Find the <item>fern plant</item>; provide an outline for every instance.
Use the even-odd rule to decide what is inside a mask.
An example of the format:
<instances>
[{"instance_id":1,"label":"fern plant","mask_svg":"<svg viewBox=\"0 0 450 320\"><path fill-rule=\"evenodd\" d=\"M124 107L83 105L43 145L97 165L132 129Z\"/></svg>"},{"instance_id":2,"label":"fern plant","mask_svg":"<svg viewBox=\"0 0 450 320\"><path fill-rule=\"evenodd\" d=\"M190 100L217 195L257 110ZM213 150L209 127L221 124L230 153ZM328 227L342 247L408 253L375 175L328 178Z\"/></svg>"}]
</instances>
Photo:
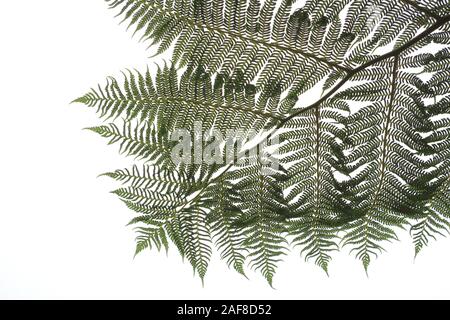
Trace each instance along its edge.
<instances>
[{"instance_id":1,"label":"fern plant","mask_svg":"<svg viewBox=\"0 0 450 320\"><path fill-rule=\"evenodd\" d=\"M109 6L140 39L156 50L156 56L170 49L172 57L170 64L162 64L157 72L125 72L122 80L112 78L75 101L96 109L100 117L112 123L89 129L115 144L119 144L121 152L139 162L131 168L104 174L123 184L114 192L136 215L130 224L137 225L137 254L147 248L168 249L171 241L203 281L214 246L229 266L245 276L246 266L261 272L271 286L277 266L290 249L295 249L327 272L334 252L347 247L367 270L370 264L384 249L386 243L397 239L398 230L410 228L417 255L433 239L450 231L450 5L447 0L278 0L106 0ZM177 142L168 137L179 128L193 133L203 149L209 142L198 138L213 132L239 131L244 138L251 132L262 133L246 140L241 152L231 154L232 163L195 161L179 163L172 161ZM255 156L250 145L271 140L271 150ZM215 147L208 149L216 160L227 155L222 143L216 141ZM195 146L190 145L182 154L195 159Z\"/></svg>"}]
</instances>

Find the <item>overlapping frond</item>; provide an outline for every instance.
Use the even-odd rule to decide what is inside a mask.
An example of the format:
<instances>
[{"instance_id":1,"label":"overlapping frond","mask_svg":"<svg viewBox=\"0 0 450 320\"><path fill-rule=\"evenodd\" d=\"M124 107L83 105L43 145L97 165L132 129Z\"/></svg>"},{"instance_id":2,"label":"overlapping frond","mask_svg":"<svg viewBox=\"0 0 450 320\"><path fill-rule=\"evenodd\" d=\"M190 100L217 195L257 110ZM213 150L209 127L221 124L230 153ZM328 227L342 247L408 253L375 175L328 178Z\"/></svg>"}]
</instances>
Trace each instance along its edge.
<instances>
[{"instance_id":1,"label":"overlapping frond","mask_svg":"<svg viewBox=\"0 0 450 320\"><path fill-rule=\"evenodd\" d=\"M236 192L232 183L224 178L222 178L210 186L205 192L204 197L211 199L211 211L208 216L208 222L210 223L215 243L221 252L221 257L226 261L229 266L234 268L238 272L245 275L244 266L246 258L246 252L243 243L246 237L245 231L236 224L241 216L242 212L234 202L238 200L239 196Z\"/></svg>"},{"instance_id":2,"label":"overlapping frond","mask_svg":"<svg viewBox=\"0 0 450 320\"><path fill-rule=\"evenodd\" d=\"M114 192L137 216L129 223L137 226L137 254L147 248L166 249L170 240L203 280L206 274L214 244L228 265L243 275L246 262L253 269L261 272L271 286L278 265L292 243L307 260L312 260L327 272L333 253L342 245L349 248L367 270L371 261L384 250L385 243L396 240L398 230L413 224L411 231L417 254L433 239L450 231L450 81L450 6L447 0L217 0L105 0L141 40L157 47L156 52L172 51L172 63L157 70L156 74L126 71L122 81L113 78L75 101L96 109L99 115L112 123L88 129L118 145L122 153L144 163L142 171L138 166L105 174L123 184ZM171 134L180 128L188 131L199 145L190 145L193 151L206 148L216 130L225 136L230 131L237 133L228 142L241 142L250 150L241 150L235 145L230 163L204 161L185 164L174 163L172 156L177 141L171 141ZM254 156L251 145L272 137L280 137L277 155L267 151ZM225 141L207 149L213 159L228 156ZM316 94L315 89L322 89L322 95L313 102L308 100Z\"/></svg>"},{"instance_id":3,"label":"overlapping frond","mask_svg":"<svg viewBox=\"0 0 450 320\"><path fill-rule=\"evenodd\" d=\"M256 0L221 1L203 0L181 1L131 0L109 0L110 7L117 9L129 27L142 34L142 39L158 45L158 53L165 51L175 42L173 61L182 65L197 66L201 63L206 65L209 71L213 73L219 71L232 77L242 71L246 82L250 82L258 75L258 87L262 88L272 81L279 83L284 90L291 86L298 92L304 92L328 75L344 75L352 68L360 64L368 54L372 54L377 48L394 43L397 48L408 42L425 26L431 23L441 12L445 12L445 5L438 5L433 9L426 10L427 6L413 6L411 1L348 0L336 1L306 1L303 7L299 7L294 0L283 0L277 6L277 0L260 1ZM341 13L347 13L344 20Z\"/></svg>"},{"instance_id":4,"label":"overlapping frond","mask_svg":"<svg viewBox=\"0 0 450 320\"><path fill-rule=\"evenodd\" d=\"M135 167L131 170L127 169L105 174L123 183L124 187L113 192L132 210L139 214L129 224L143 224L146 226L136 228L138 234L136 255L147 248L168 248L168 237L175 244L181 255L191 263L195 271L203 279L206 273L211 253L211 241L209 225L207 219L206 210L199 201L192 203L190 197L201 188L196 178L184 176L181 172L165 170L152 166L144 166L143 171Z\"/></svg>"},{"instance_id":5,"label":"overlapping frond","mask_svg":"<svg viewBox=\"0 0 450 320\"><path fill-rule=\"evenodd\" d=\"M256 92L253 85L230 79L223 75L217 75L213 82L210 76L200 67L195 70L188 70L179 78L174 67L165 67L158 71L155 81L149 71L144 74L137 72L130 72L124 75L124 82L122 87L115 78L109 78L107 85L94 90L74 101L96 108L101 117L112 118L122 117L128 121L135 119L152 123L156 118L158 122L158 134L162 135L172 132L176 129L193 129L195 122L201 122L206 131L214 127L220 130L236 128L244 130L251 128L256 130L277 122L285 114L289 111L288 104L278 105L280 96L276 89L269 88L256 99Z\"/></svg>"}]
</instances>

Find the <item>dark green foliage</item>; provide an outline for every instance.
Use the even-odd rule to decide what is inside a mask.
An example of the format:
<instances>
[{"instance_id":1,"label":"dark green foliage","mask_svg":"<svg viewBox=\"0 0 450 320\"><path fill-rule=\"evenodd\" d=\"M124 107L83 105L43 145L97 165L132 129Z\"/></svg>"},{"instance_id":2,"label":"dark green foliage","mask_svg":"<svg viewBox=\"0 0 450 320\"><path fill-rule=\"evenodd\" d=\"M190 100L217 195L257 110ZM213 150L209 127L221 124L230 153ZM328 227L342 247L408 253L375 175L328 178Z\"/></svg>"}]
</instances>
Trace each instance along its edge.
<instances>
[{"instance_id":1,"label":"dark green foliage","mask_svg":"<svg viewBox=\"0 0 450 320\"><path fill-rule=\"evenodd\" d=\"M230 179L236 181L234 188L239 197L235 200L236 206L240 209L241 213L235 224L240 228L245 236L245 239L242 244L248 253L248 260L250 260L250 267L261 272L271 285L276 270L277 264L286 253L287 242L284 236L286 229L286 219L288 212L286 203L280 185L281 182L286 179L286 172L281 168L274 170L269 167L258 159L253 159L252 163L240 166L230 175ZM269 176L267 171L271 171Z\"/></svg>"},{"instance_id":2,"label":"dark green foliage","mask_svg":"<svg viewBox=\"0 0 450 320\"><path fill-rule=\"evenodd\" d=\"M448 0L308 0L302 5L294 0L106 0L126 25L159 53L172 49L172 61L153 74L126 71L121 81L109 77L105 86L93 90L75 101L96 109L99 115L112 123L89 129L119 146L121 152L144 164L142 169L119 170L106 175L124 184L114 192L137 216L129 223L137 226L137 254L147 248L168 249L170 240L203 280L215 245L228 266L245 275L245 265L262 273L271 286L278 265L291 246L297 248L307 260L312 260L328 273L333 252L348 247L365 268L386 248L386 242L397 240L398 230L410 228L417 255L433 239L450 232L450 9ZM262 135L243 141L256 143L268 138L280 137L277 151L265 151L262 157L252 156L249 149L232 157L233 163L173 163L171 155L176 142L169 140L176 128L207 135L215 131L225 134L230 130L239 130L243 136L255 130ZM223 145L214 150L215 156L225 156ZM311 98L320 89L323 93L311 103ZM197 132L196 123L202 123L201 132ZM276 160L279 167L269 166Z\"/></svg>"}]
</instances>

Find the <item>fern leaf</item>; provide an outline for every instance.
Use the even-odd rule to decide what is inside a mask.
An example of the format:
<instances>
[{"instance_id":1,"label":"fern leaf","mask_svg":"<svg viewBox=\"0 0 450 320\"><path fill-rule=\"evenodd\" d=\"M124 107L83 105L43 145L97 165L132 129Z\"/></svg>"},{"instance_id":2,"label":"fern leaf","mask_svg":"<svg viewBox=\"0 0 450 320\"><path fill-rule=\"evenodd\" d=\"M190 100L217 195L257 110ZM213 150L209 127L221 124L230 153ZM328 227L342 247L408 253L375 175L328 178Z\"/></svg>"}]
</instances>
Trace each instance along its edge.
<instances>
[{"instance_id":1,"label":"fern leaf","mask_svg":"<svg viewBox=\"0 0 450 320\"><path fill-rule=\"evenodd\" d=\"M194 269L194 272L198 273L202 281L204 280L212 252L211 249L211 237L209 225L207 222L207 218L206 213L202 208L192 208L186 209L179 213L180 225L180 233L184 246L183 252Z\"/></svg>"},{"instance_id":2,"label":"fern leaf","mask_svg":"<svg viewBox=\"0 0 450 320\"><path fill-rule=\"evenodd\" d=\"M215 124L219 130L238 128L243 130L263 128L269 124L277 123L289 110L276 109L266 112L266 103L278 104L277 97L266 99L271 87L267 92L260 94L261 99L255 100L255 92L252 85L239 83L220 74L216 77L213 84L210 76L201 68L186 71L179 79L174 67L159 70L154 82L148 70L145 74L138 73L126 75L122 88L115 79L109 79L105 89L94 90L75 101L97 109L101 116L109 118L123 116L128 122L139 116L140 121L150 123L157 119L158 139L162 139L163 134L172 132L176 129L193 129L195 122L200 122L205 126L205 130L211 130ZM109 129L103 127L93 129L104 136L118 138L118 131L113 127Z\"/></svg>"},{"instance_id":3,"label":"fern leaf","mask_svg":"<svg viewBox=\"0 0 450 320\"><path fill-rule=\"evenodd\" d=\"M408 218L412 218L420 212L420 205L412 199L424 197L425 187L419 178L424 177L423 162L418 155L428 153L429 149L417 131L424 130L425 116L422 106L405 94L412 84L419 82L411 82L414 78L401 70L399 63L399 57L395 57L393 62L387 66L391 69L391 77L384 100L379 99L379 94L374 91L373 95L368 88L364 100L374 103L368 107L349 117L348 134L346 141L353 150L347 161L350 165L349 170L353 172L352 178L353 208L361 213L362 218L348 226L347 233L343 239L343 244L353 247L352 252L356 252L357 258L361 260L366 270L373 259L384 250L381 243L398 239L393 228L403 228ZM359 95L352 88L340 97L359 100ZM360 120L363 126L357 125ZM401 121L407 117L409 121Z\"/></svg>"},{"instance_id":4,"label":"fern leaf","mask_svg":"<svg viewBox=\"0 0 450 320\"><path fill-rule=\"evenodd\" d=\"M236 181L234 189L238 191L240 195L240 199L236 201L236 205L243 213L235 223L245 234L245 239L243 243L244 248L248 251L247 258L252 269L260 271L272 287L273 285L273 278L278 264L286 253L287 247L287 243L283 235L286 231L286 226L285 222L287 215L287 208L282 191L277 183L285 178L286 174L282 168L278 169L271 169L259 159L250 159L250 164L244 164L237 168L230 176L231 180ZM267 170L271 171L271 175L267 175Z\"/></svg>"},{"instance_id":5,"label":"fern leaf","mask_svg":"<svg viewBox=\"0 0 450 320\"><path fill-rule=\"evenodd\" d=\"M135 124L124 122L121 130L116 124L113 123L107 126L87 128L105 138L111 139L110 140L109 144L115 144L116 143L120 145L120 152L128 156L133 156L138 160L143 160L147 162L151 162L156 165L169 168L174 167L171 158L171 152L172 148L167 135L163 135L159 132L147 122Z\"/></svg>"},{"instance_id":6,"label":"fern leaf","mask_svg":"<svg viewBox=\"0 0 450 320\"><path fill-rule=\"evenodd\" d=\"M415 223L411 231L417 254L433 239L450 231L449 195L450 121L449 71L450 57L450 8L447 0L375 0L307 0L299 3L294 0L106 0L126 25L145 42L156 47L156 55L172 49L172 63L158 68L156 74L125 71L122 80L111 78L75 101L96 109L99 116L112 124L88 128L119 147L120 152L146 164L104 174L123 184L114 192L136 215L129 223L137 226L137 254L148 248L167 249L169 239L203 281L207 272L214 243L228 265L243 275L245 263L262 274L271 286L278 264L287 252L289 239L309 259L328 272L333 252L339 249L339 240L360 260L367 271L371 262L383 251L386 243L397 239L396 230ZM241 150L231 163L171 163L171 153L176 142L168 141L177 128L194 132L197 141L213 132L241 131L239 139L255 129L260 136L243 141L248 145L279 134L278 156L263 152L262 157L249 155L250 149ZM322 95L310 104L317 88L323 88ZM213 155L224 156L223 142ZM276 168L268 165L265 158L280 165ZM208 141L200 141L199 145L204 148Z\"/></svg>"},{"instance_id":7,"label":"fern leaf","mask_svg":"<svg viewBox=\"0 0 450 320\"><path fill-rule=\"evenodd\" d=\"M237 200L237 196L233 190L233 185L223 177L217 182L211 185L205 193L204 197L209 197L213 202L213 206L211 211L208 216L208 221L211 227L212 232L214 236L216 246L220 249L222 259L226 261L229 266L233 267L236 271L245 276L244 268L245 254L243 245L246 235L236 224L242 212L237 208L233 202Z\"/></svg>"}]
</instances>

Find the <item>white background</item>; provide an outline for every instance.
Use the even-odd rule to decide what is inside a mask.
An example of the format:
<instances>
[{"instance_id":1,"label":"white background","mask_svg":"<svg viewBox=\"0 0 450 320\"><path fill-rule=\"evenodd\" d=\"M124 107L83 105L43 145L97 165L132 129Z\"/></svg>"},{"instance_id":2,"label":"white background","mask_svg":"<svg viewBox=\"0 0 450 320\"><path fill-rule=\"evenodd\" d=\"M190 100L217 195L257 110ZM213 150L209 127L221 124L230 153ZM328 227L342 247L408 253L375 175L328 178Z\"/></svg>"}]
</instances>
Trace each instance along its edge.
<instances>
[{"instance_id":1,"label":"white background","mask_svg":"<svg viewBox=\"0 0 450 320\"><path fill-rule=\"evenodd\" d=\"M215 255L206 278L205 287L193 276L191 266L183 263L174 249L168 255L146 252L133 260L134 246L134 232L125 226L132 215L110 191L118 185L104 178L96 178L99 173L129 166L130 161L118 155L117 148L106 146L103 139L80 129L101 123L93 111L80 105L69 105L70 101L85 93L90 87L103 82L108 75L120 75L120 71L129 68L145 69L150 53L127 33L102 0L41 0L4 1L0 13L0 60L1 152L0 195L0 298L53 299L211 299L219 298L246 299L413 298L450 298L450 239L443 239L429 248L413 263L413 246L406 231L399 242L388 246L388 252L372 264L369 279L358 262L346 252L339 253L331 264L329 278L314 264L305 262L296 253L289 256L279 269L274 283L276 290L270 288L259 275L249 272L250 281L231 271Z\"/></svg>"}]
</instances>

